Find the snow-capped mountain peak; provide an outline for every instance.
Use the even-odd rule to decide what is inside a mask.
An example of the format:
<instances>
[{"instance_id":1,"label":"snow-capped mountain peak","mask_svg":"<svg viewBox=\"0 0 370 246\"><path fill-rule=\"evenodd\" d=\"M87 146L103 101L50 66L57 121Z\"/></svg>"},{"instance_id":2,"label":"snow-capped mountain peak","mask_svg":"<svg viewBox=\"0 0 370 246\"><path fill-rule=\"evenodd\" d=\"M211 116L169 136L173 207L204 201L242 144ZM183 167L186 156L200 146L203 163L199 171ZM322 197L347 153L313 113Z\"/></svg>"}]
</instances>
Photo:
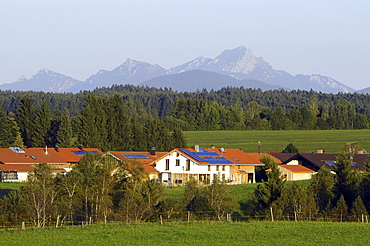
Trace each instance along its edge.
<instances>
[{"instance_id":1,"label":"snow-capped mountain peak","mask_svg":"<svg viewBox=\"0 0 370 246\"><path fill-rule=\"evenodd\" d=\"M243 45L233 49L224 51L214 58L208 58L201 56L183 64L167 70L158 65L153 65L149 63L128 58L125 62L111 71L101 70L84 81L78 81L71 78L47 69L42 69L29 79L23 78L14 83L0 85L0 89L32 90L36 90L60 92L77 92L81 90L92 90L98 87L108 87L114 84L137 84L157 77L174 75L189 71L200 70L216 73L229 76L239 80L248 80L261 81L268 84L284 88L307 90L311 89L327 93L348 92L353 92L354 90L329 77L318 75L298 75L294 76L282 70L276 70L267 62L261 57L257 57ZM185 76L209 76L211 75L198 72L182 74ZM195 78L189 79L192 82Z\"/></svg>"}]
</instances>

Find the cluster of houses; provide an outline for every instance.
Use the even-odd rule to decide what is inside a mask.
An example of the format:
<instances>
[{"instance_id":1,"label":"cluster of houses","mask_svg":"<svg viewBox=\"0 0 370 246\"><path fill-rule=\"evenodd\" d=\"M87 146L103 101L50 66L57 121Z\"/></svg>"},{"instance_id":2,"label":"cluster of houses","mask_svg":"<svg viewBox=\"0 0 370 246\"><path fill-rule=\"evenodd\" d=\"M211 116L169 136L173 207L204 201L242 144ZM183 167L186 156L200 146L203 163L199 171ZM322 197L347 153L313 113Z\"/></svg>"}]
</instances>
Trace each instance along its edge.
<instances>
[{"instance_id":1,"label":"cluster of houses","mask_svg":"<svg viewBox=\"0 0 370 246\"><path fill-rule=\"evenodd\" d=\"M256 168L264 165L260 160L262 156L267 155L276 161L282 173L287 180L300 180L311 179L312 175L324 166L330 170L335 161L338 154L326 154L321 152L315 153L299 153L295 154L283 153L246 153L239 149L231 149L217 148L213 146L210 148L201 148L197 145L193 148L177 148L167 152L158 152L153 148L147 152L127 151L111 151L107 153L118 159L126 161L126 163L139 162L143 165L145 171L149 179L154 179L169 185L182 185L192 178L196 179L200 185L206 185L211 183L215 179L220 179L230 184L239 184L252 183L256 182ZM79 162L86 153L105 154L97 148L84 148L80 146L77 148L22 148L16 147L4 148L0 148L0 182L25 182L29 172L34 170L36 165L40 163L47 163L53 166L53 173L66 173L70 171L75 164ZM353 162L352 167L356 170L361 171L365 170L365 164L369 159L370 154L358 153L351 156Z\"/></svg>"}]
</instances>

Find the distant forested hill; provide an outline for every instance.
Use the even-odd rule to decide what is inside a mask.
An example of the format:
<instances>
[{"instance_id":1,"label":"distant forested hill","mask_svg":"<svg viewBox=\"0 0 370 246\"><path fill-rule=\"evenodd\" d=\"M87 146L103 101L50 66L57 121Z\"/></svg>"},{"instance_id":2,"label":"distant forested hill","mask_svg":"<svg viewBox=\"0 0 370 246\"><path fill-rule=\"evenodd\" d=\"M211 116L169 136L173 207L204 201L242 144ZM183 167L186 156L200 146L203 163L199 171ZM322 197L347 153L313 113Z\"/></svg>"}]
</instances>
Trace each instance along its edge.
<instances>
[{"instance_id":1,"label":"distant forested hill","mask_svg":"<svg viewBox=\"0 0 370 246\"><path fill-rule=\"evenodd\" d=\"M281 107L287 112L293 109L308 105L313 98L317 98L319 107L327 106L329 111L341 100L345 100L353 104L356 112L370 117L370 95L354 93L349 93L327 94L313 91L293 90L294 91L277 90L263 91L259 89L252 89L241 87L226 87L219 90L213 90L209 91L205 90L193 92L175 92L171 88L161 89L144 86L122 85L114 85L108 88L105 87L96 89L92 91L82 91L76 94L68 93L23 92L19 91L15 92L9 91L0 91L0 104L3 108L5 112L11 112L15 113L21 99L25 95L29 95L38 108L44 99L52 110L57 104L62 108L67 108L72 115L77 115L83 107L85 96L90 93L104 97L108 97L117 93L121 95L125 100L141 104L149 113L163 117L167 116L176 101L184 99L203 99L209 101L214 101L225 106L230 106L239 103L245 109L249 102L256 102L260 105L269 108L273 110L277 107Z\"/></svg>"}]
</instances>

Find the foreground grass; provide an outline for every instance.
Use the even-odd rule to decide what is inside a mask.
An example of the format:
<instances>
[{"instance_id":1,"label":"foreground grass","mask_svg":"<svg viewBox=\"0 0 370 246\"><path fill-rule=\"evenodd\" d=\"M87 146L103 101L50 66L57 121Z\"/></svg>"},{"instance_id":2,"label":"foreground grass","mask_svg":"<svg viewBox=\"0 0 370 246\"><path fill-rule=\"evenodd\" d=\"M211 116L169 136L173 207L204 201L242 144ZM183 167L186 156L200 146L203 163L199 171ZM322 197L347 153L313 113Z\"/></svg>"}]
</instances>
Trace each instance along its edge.
<instances>
[{"instance_id":1,"label":"foreground grass","mask_svg":"<svg viewBox=\"0 0 370 246\"><path fill-rule=\"evenodd\" d=\"M207 148L214 144L219 148L240 148L244 151L249 152L258 152L257 144L260 140L262 144L261 151L264 152L281 152L289 143L293 143L297 147L300 152L315 152L319 149L325 150L325 153L339 153L342 147L349 142L356 142L365 150L370 151L370 129L364 130L306 130L284 131L185 131L184 134L187 139L189 148L197 144L204 148Z\"/></svg>"},{"instance_id":2,"label":"foreground grass","mask_svg":"<svg viewBox=\"0 0 370 246\"><path fill-rule=\"evenodd\" d=\"M158 223L142 223L138 224L114 223L110 223L106 225L99 225L50 228L28 228L24 231L18 230L0 230L0 245L20 245L27 241L27 245L155 245L268 245L370 245L370 239L366 231L370 229L370 224L360 223L341 223L319 222L237 222L230 223L222 222L192 222L188 224L179 222L175 223L165 223L162 225Z\"/></svg>"},{"instance_id":3,"label":"foreground grass","mask_svg":"<svg viewBox=\"0 0 370 246\"><path fill-rule=\"evenodd\" d=\"M17 190L26 183L20 182L0 182L0 189L8 189Z\"/></svg>"}]
</instances>

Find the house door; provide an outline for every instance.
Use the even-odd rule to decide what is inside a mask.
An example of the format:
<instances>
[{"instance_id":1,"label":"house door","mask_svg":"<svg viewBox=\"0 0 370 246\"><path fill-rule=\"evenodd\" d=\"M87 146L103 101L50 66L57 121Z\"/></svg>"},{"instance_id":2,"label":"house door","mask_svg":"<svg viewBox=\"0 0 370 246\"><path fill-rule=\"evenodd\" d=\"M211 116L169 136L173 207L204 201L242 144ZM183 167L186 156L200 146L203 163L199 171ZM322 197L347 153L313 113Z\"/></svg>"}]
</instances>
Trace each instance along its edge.
<instances>
[{"instance_id":1,"label":"house door","mask_svg":"<svg viewBox=\"0 0 370 246\"><path fill-rule=\"evenodd\" d=\"M253 173L248 173L248 183L253 183Z\"/></svg>"},{"instance_id":2,"label":"house door","mask_svg":"<svg viewBox=\"0 0 370 246\"><path fill-rule=\"evenodd\" d=\"M171 173L162 173L162 182L167 183L172 183L172 180Z\"/></svg>"}]
</instances>

